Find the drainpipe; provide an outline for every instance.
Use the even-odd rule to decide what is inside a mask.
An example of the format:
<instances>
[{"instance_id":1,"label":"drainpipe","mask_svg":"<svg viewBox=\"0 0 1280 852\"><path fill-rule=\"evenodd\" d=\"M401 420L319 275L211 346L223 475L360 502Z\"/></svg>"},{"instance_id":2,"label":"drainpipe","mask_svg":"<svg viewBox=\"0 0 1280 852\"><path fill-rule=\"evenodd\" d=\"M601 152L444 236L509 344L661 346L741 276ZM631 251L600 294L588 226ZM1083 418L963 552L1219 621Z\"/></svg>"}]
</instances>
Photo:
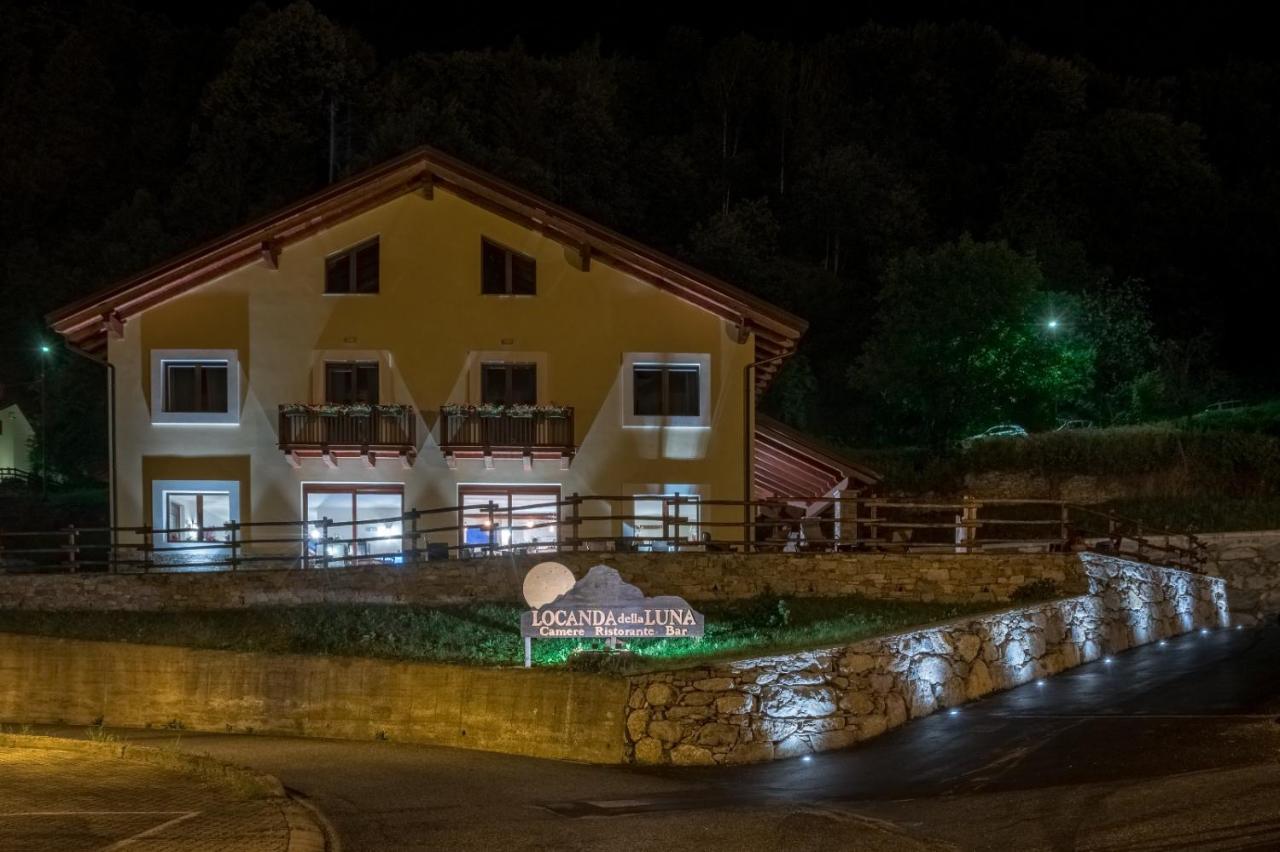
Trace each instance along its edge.
<instances>
[{"instance_id":1,"label":"drainpipe","mask_svg":"<svg viewBox=\"0 0 1280 852\"><path fill-rule=\"evenodd\" d=\"M753 536L752 498L753 476L753 441L752 418L755 400L754 393L753 371L762 366L785 359L790 352L746 364L743 369L743 532L744 536L743 553L749 553Z\"/></svg>"},{"instance_id":2,"label":"drainpipe","mask_svg":"<svg viewBox=\"0 0 1280 852\"><path fill-rule=\"evenodd\" d=\"M109 468L109 526L111 530L111 542L110 559L113 563L118 547L117 515L118 501L116 453L116 374L115 365L106 359L95 356L74 345L67 344L67 350L89 361L107 367L108 396L109 412L108 416Z\"/></svg>"}]
</instances>

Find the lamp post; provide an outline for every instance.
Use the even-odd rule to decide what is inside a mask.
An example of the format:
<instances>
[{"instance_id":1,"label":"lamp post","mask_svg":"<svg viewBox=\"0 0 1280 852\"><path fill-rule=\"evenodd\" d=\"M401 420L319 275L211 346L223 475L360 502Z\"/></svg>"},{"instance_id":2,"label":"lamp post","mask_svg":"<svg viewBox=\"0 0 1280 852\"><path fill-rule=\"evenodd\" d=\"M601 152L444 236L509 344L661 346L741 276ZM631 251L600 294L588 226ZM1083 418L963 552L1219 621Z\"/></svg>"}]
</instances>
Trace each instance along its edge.
<instances>
[{"instance_id":1,"label":"lamp post","mask_svg":"<svg viewBox=\"0 0 1280 852\"><path fill-rule=\"evenodd\" d=\"M41 406L41 492L42 498L47 497L47 490L49 474L49 447L47 438L48 432L48 415L46 381L46 367L51 348L48 344L42 343L39 348L40 354L40 384Z\"/></svg>"}]
</instances>

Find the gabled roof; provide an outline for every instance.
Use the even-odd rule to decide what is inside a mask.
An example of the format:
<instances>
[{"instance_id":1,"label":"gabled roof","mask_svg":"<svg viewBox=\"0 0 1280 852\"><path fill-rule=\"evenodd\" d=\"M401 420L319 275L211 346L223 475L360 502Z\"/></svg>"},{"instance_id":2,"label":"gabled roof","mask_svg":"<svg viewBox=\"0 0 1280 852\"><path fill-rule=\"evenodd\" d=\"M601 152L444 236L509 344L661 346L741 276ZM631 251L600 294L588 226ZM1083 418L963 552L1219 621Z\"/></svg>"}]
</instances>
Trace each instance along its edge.
<instances>
[{"instance_id":1,"label":"gabled roof","mask_svg":"<svg viewBox=\"0 0 1280 852\"><path fill-rule=\"evenodd\" d=\"M757 496L782 499L829 496L833 490L864 489L877 484L883 478L877 472L817 443L807 436L763 414L757 414L753 464L753 490Z\"/></svg>"},{"instance_id":2,"label":"gabled roof","mask_svg":"<svg viewBox=\"0 0 1280 852\"><path fill-rule=\"evenodd\" d=\"M791 353L808 322L746 292L432 148L420 148L321 190L312 196L48 315L49 324L72 344L92 352L104 350L107 331L143 311L248 264L274 260L281 248L412 191L430 194L437 186L554 239L593 261L604 263L680 296L688 302L731 321L741 323L755 333L758 360ZM781 366L779 360L758 369L758 383L762 388Z\"/></svg>"}]
</instances>

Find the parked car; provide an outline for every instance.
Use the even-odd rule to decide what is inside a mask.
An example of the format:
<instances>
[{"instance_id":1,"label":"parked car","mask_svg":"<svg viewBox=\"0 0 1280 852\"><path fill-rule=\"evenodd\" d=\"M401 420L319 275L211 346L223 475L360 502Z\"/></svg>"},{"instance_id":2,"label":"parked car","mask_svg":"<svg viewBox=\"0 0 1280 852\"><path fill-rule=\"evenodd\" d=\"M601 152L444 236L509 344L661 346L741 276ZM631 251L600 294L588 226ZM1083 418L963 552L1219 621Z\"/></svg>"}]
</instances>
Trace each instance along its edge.
<instances>
[{"instance_id":1,"label":"parked car","mask_svg":"<svg viewBox=\"0 0 1280 852\"><path fill-rule=\"evenodd\" d=\"M961 446L967 448L975 442L999 438L1020 438L1024 439L1028 437L1028 433L1022 426L1015 424L998 424L987 429L982 432L961 440Z\"/></svg>"},{"instance_id":2,"label":"parked car","mask_svg":"<svg viewBox=\"0 0 1280 852\"><path fill-rule=\"evenodd\" d=\"M1196 416L1206 416L1238 410L1246 407L1246 402L1239 400L1229 400L1212 403Z\"/></svg>"},{"instance_id":3,"label":"parked car","mask_svg":"<svg viewBox=\"0 0 1280 852\"><path fill-rule=\"evenodd\" d=\"M1078 419L1069 419L1061 422L1054 431L1058 432L1088 429L1094 428L1094 424L1092 420Z\"/></svg>"}]
</instances>

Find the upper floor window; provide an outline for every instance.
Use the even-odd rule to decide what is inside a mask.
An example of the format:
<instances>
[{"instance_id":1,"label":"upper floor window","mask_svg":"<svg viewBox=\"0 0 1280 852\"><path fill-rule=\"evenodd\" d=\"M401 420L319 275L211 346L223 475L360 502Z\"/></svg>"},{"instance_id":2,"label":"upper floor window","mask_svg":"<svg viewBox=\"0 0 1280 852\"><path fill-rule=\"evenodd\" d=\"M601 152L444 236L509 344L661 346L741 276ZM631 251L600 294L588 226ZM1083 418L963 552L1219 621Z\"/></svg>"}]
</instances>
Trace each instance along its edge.
<instances>
[{"instance_id":1,"label":"upper floor window","mask_svg":"<svg viewBox=\"0 0 1280 852\"><path fill-rule=\"evenodd\" d=\"M237 350L151 350L152 423L161 424L235 424L239 422L239 378L238 355Z\"/></svg>"},{"instance_id":2,"label":"upper floor window","mask_svg":"<svg viewBox=\"0 0 1280 852\"><path fill-rule=\"evenodd\" d=\"M167 413L226 413L228 397L228 364L224 361L164 361L163 365L164 377L164 398L163 410Z\"/></svg>"},{"instance_id":3,"label":"upper floor window","mask_svg":"<svg viewBox=\"0 0 1280 852\"><path fill-rule=\"evenodd\" d=\"M534 259L501 246L482 238L482 294L491 295L536 295L536 263Z\"/></svg>"},{"instance_id":4,"label":"upper floor window","mask_svg":"<svg viewBox=\"0 0 1280 852\"><path fill-rule=\"evenodd\" d=\"M623 360L623 425L631 427L706 427L710 425L710 355L703 353L625 353Z\"/></svg>"},{"instance_id":5,"label":"upper floor window","mask_svg":"<svg viewBox=\"0 0 1280 852\"><path fill-rule=\"evenodd\" d=\"M379 292L380 245L377 237L326 259L325 293L330 294L341 294L348 293L367 294Z\"/></svg>"},{"instance_id":6,"label":"upper floor window","mask_svg":"<svg viewBox=\"0 0 1280 852\"><path fill-rule=\"evenodd\" d=\"M674 364L636 364L633 368L633 415L640 416L680 417L697 417L700 412L700 370L698 365Z\"/></svg>"},{"instance_id":7,"label":"upper floor window","mask_svg":"<svg viewBox=\"0 0 1280 852\"><path fill-rule=\"evenodd\" d=\"M325 386L326 402L337 404L353 404L358 403L379 404L379 369L377 361L352 361L348 362L325 362Z\"/></svg>"},{"instance_id":8,"label":"upper floor window","mask_svg":"<svg viewBox=\"0 0 1280 852\"><path fill-rule=\"evenodd\" d=\"M518 404L537 405L536 365L529 363L484 363L481 368L481 403L512 405Z\"/></svg>"}]
</instances>

